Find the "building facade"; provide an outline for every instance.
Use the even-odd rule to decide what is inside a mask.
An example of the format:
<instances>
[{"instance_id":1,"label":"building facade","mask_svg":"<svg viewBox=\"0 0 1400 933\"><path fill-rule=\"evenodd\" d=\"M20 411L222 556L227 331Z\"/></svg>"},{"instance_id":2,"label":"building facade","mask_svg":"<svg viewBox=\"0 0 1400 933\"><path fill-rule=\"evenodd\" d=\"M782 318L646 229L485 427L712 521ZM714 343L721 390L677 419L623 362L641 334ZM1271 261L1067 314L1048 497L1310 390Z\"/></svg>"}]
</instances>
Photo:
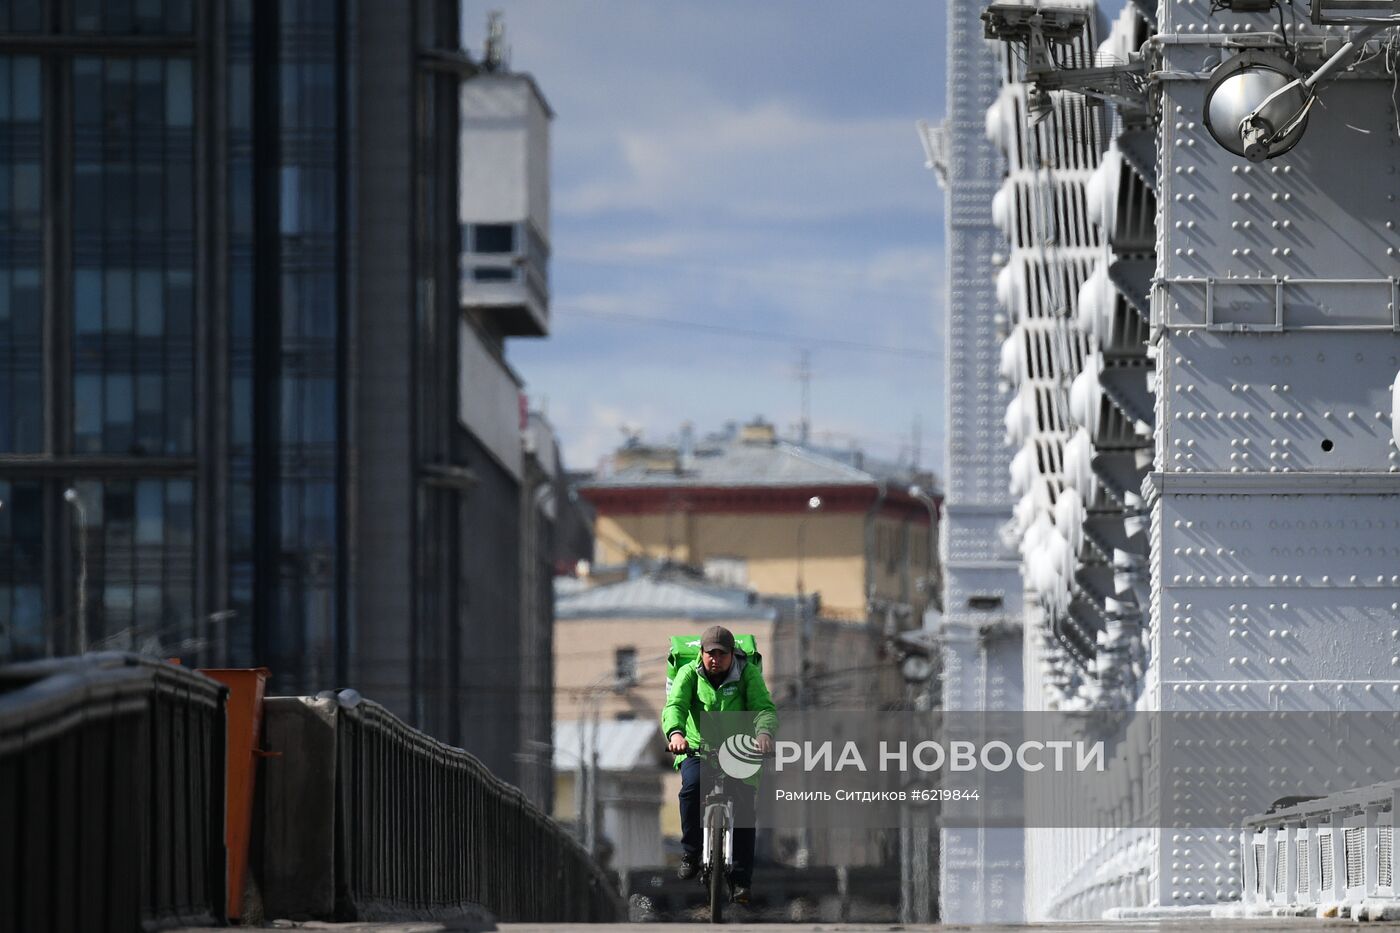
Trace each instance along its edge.
<instances>
[{"instance_id":1,"label":"building facade","mask_svg":"<svg viewBox=\"0 0 1400 933\"><path fill-rule=\"evenodd\" d=\"M105 646L181 655L189 663L269 666L279 694L352 684L426 731L476 752L501 776L515 776L519 717L494 713L521 657L514 633L520 610L521 463L519 382L502 360L509 313L462 306L462 220L458 209L473 141L462 87L478 74L513 83L463 52L456 0L66 2L7 4L0 18L1 123L0 298L0 657L17 658ZM488 634L501 656L464 662ZM547 227L534 252L547 257Z\"/></svg>"},{"instance_id":2,"label":"building facade","mask_svg":"<svg viewBox=\"0 0 1400 933\"><path fill-rule=\"evenodd\" d=\"M631 560L667 561L697 568L710 577L772 596L820 593L821 614L828 618L870 622L883 633L917 628L938 594L937 529L938 496L911 487L909 479L883 478L778 438L770 424L755 420L731 440L684 441L680 446L649 446L635 441L617 451L608 471L581 486L580 493L596 511L596 557L601 565L624 564Z\"/></svg>"}]
</instances>

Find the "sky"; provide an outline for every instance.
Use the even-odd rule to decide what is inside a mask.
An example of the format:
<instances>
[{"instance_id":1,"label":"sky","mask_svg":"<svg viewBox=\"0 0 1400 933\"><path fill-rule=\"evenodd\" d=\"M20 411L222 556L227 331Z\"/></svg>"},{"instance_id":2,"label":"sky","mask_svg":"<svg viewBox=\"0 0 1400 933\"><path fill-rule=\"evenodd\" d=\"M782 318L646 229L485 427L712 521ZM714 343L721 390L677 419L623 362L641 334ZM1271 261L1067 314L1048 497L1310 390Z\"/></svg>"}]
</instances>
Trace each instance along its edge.
<instances>
[{"instance_id":1,"label":"sky","mask_svg":"<svg viewBox=\"0 0 1400 933\"><path fill-rule=\"evenodd\" d=\"M533 75L556 114L552 129L551 335L509 340L507 358L524 378L532 406L545 410L561 436L569 469L592 469L633 430L656 442L674 438L685 421L701 434L762 415L787 434L801 417L800 353L810 352L811 438L892 460L911 458L916 423L923 466L941 470L943 453L943 196L925 162L915 123L943 116L945 5L935 0L463 0L463 30L468 49L480 51L488 10L503 10L510 67Z\"/></svg>"}]
</instances>

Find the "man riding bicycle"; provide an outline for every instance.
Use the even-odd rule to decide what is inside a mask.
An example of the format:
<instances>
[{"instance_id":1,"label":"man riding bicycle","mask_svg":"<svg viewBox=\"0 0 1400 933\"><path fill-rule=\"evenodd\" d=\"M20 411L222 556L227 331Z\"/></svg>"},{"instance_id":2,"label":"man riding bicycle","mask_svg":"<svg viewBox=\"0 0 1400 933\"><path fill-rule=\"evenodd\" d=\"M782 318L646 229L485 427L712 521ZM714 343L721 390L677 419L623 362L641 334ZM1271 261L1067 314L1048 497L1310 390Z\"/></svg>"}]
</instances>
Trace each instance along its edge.
<instances>
[{"instance_id":1,"label":"man riding bicycle","mask_svg":"<svg viewBox=\"0 0 1400 933\"><path fill-rule=\"evenodd\" d=\"M775 708L758 665L750 663L745 653L736 650L734 636L728 629L718 625L708 628L701 637L701 652L694 664L687 664L678 671L662 712L661 725L682 777L679 798L683 851L678 876L684 880L693 879L700 870L702 837L701 789L704 760L684 754L704 743L696 717L705 712L753 712L758 752L771 755L777 723ZM734 870L730 879L735 903L748 903L754 853L756 785L724 776L725 788L734 800L735 828L733 839Z\"/></svg>"}]
</instances>

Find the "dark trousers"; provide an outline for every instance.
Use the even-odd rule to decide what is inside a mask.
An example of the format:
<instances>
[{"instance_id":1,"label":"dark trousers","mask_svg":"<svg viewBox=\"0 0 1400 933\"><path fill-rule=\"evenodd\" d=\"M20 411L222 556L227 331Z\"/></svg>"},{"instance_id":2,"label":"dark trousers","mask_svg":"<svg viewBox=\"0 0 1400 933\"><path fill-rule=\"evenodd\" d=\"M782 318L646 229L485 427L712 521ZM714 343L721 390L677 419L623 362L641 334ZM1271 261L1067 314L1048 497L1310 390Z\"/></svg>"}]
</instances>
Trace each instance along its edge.
<instances>
[{"instance_id":1,"label":"dark trousers","mask_svg":"<svg viewBox=\"0 0 1400 933\"><path fill-rule=\"evenodd\" d=\"M683 853L698 860L702 859L704 797L714 785L714 771L707 768L703 759L688 756L681 763L681 786L679 794ZM732 799L735 825L733 847L734 868L731 879L735 886L749 886L751 882L755 843L755 804L756 790L749 784L724 776L725 790Z\"/></svg>"}]
</instances>

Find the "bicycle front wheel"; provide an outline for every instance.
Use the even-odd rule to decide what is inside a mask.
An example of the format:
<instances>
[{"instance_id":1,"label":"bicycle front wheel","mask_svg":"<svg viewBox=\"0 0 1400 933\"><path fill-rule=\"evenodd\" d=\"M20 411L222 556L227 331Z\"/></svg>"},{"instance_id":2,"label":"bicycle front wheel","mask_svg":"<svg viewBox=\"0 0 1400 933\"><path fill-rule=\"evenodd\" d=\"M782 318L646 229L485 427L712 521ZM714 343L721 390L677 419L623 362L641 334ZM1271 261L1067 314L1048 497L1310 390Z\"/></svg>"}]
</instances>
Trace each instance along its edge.
<instances>
[{"instance_id":1,"label":"bicycle front wheel","mask_svg":"<svg viewBox=\"0 0 1400 933\"><path fill-rule=\"evenodd\" d=\"M708 871L709 898L711 919L711 923L724 923L724 911L728 896L724 857L727 833L730 831L722 811L716 807L710 814L708 831L709 849L705 854Z\"/></svg>"}]
</instances>

